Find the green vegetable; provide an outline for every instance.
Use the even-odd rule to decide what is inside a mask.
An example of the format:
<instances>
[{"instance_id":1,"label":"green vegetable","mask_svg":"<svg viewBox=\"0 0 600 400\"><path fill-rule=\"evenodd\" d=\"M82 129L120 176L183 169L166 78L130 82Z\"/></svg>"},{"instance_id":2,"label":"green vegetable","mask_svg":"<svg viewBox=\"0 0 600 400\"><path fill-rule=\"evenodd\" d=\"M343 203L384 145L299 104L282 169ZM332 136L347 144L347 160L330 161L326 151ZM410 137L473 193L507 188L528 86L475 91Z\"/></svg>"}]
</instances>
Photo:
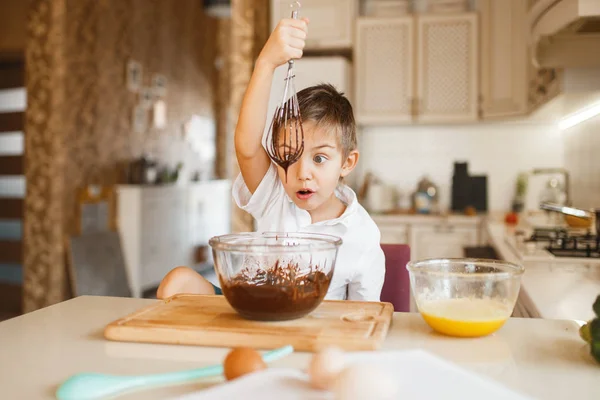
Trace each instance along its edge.
<instances>
[{"instance_id":1,"label":"green vegetable","mask_svg":"<svg viewBox=\"0 0 600 400\"><path fill-rule=\"evenodd\" d=\"M581 326L579 330L580 336L584 341L591 344L590 324L592 320L588 321L588 322Z\"/></svg>"},{"instance_id":2,"label":"green vegetable","mask_svg":"<svg viewBox=\"0 0 600 400\"><path fill-rule=\"evenodd\" d=\"M595 359L600 363L600 341L597 341L591 344L591 352Z\"/></svg>"},{"instance_id":3,"label":"green vegetable","mask_svg":"<svg viewBox=\"0 0 600 400\"><path fill-rule=\"evenodd\" d=\"M590 350L593 357L600 363L600 295L599 295L593 305L593 309L596 315L596 317L585 325L587 328L589 335ZM580 330L580 335L585 336L585 331L586 329L582 327Z\"/></svg>"},{"instance_id":4,"label":"green vegetable","mask_svg":"<svg viewBox=\"0 0 600 400\"><path fill-rule=\"evenodd\" d=\"M590 335L592 344L593 343L598 341L600 345L600 318L594 318L589 325Z\"/></svg>"}]
</instances>

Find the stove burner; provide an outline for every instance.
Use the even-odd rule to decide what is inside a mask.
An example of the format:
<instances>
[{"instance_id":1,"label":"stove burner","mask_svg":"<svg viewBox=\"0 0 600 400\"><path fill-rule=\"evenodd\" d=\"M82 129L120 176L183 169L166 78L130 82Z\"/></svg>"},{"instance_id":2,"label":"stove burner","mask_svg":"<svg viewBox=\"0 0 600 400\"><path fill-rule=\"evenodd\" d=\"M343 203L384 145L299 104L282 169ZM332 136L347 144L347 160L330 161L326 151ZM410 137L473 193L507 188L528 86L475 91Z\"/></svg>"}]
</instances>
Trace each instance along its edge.
<instances>
[{"instance_id":1,"label":"stove burner","mask_svg":"<svg viewBox=\"0 0 600 400\"><path fill-rule=\"evenodd\" d=\"M554 240L568 237L569 233L567 229L561 228L536 228L531 236L529 240L534 241L541 241Z\"/></svg>"},{"instance_id":2,"label":"stove burner","mask_svg":"<svg viewBox=\"0 0 600 400\"><path fill-rule=\"evenodd\" d=\"M594 235L588 231L584 233L580 231L574 231L563 228L536 228L530 238L525 241L530 242L545 242L549 244L544 248L557 257L597 258L600 258L600 236Z\"/></svg>"},{"instance_id":3,"label":"stove burner","mask_svg":"<svg viewBox=\"0 0 600 400\"><path fill-rule=\"evenodd\" d=\"M553 249L547 248L547 250L555 256L558 257L584 258L600 258L600 251L575 250L571 250L567 249L566 250L560 249Z\"/></svg>"}]
</instances>

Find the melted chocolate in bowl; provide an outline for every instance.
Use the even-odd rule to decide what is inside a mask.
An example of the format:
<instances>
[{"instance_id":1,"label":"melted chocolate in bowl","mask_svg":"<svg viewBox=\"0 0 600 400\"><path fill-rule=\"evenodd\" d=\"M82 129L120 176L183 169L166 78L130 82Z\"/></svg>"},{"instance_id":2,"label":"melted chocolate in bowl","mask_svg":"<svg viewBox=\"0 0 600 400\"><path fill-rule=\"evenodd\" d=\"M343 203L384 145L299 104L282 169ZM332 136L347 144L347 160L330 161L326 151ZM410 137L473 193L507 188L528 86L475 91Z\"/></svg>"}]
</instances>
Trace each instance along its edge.
<instances>
[{"instance_id":1,"label":"melted chocolate in bowl","mask_svg":"<svg viewBox=\"0 0 600 400\"><path fill-rule=\"evenodd\" d=\"M305 316L316 308L321 302L325 296L329 287L333 273L331 270L327 275L317 267L311 267L307 270L301 271L297 264L282 265L277 261L274 266L251 273L247 267L227 282L221 281L222 290L229 303L242 317L253 320L272 321L292 320Z\"/></svg>"}]
</instances>

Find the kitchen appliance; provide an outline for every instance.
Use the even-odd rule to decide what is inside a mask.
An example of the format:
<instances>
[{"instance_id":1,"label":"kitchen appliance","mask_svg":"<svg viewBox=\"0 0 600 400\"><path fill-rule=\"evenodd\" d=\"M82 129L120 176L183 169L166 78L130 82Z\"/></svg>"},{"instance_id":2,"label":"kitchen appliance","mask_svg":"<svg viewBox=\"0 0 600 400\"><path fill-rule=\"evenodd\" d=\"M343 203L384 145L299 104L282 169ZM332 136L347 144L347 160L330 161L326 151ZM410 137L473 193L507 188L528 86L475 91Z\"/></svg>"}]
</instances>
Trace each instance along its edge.
<instances>
[{"instance_id":1,"label":"kitchen appliance","mask_svg":"<svg viewBox=\"0 0 600 400\"><path fill-rule=\"evenodd\" d=\"M463 213L467 207L472 207L477 211L483 212L487 211L488 206L487 179L487 175L470 175L468 171L468 163L464 162L454 162L454 170L452 182L451 207L452 211Z\"/></svg>"},{"instance_id":2,"label":"kitchen appliance","mask_svg":"<svg viewBox=\"0 0 600 400\"><path fill-rule=\"evenodd\" d=\"M365 207L368 212L373 213L383 213L391 211L395 208L398 194L393 186L387 184L370 172L368 172L365 176L363 184L359 191L359 200Z\"/></svg>"},{"instance_id":3,"label":"kitchen appliance","mask_svg":"<svg viewBox=\"0 0 600 400\"><path fill-rule=\"evenodd\" d=\"M600 236L588 229L576 228L571 228L567 226L555 227L537 227L529 229L518 229L514 233L505 237L505 241L522 261L558 263L576 266L589 265L600 265Z\"/></svg>"},{"instance_id":4,"label":"kitchen appliance","mask_svg":"<svg viewBox=\"0 0 600 400\"><path fill-rule=\"evenodd\" d=\"M539 210L540 203L552 203L563 206L570 206L570 179L569 172L563 168L538 168L525 172L526 186L526 190L524 194L524 209L534 211Z\"/></svg>"},{"instance_id":5,"label":"kitchen appliance","mask_svg":"<svg viewBox=\"0 0 600 400\"><path fill-rule=\"evenodd\" d=\"M464 162L454 162L454 171L452 180L451 209L458 212L463 212L468 205L469 192L470 188L469 182L468 163Z\"/></svg>"},{"instance_id":6,"label":"kitchen appliance","mask_svg":"<svg viewBox=\"0 0 600 400\"><path fill-rule=\"evenodd\" d=\"M413 195L413 207L416 211L418 213L424 214L435 213L439 211L439 188L427 177L423 177L419 182L416 190Z\"/></svg>"},{"instance_id":7,"label":"kitchen appliance","mask_svg":"<svg viewBox=\"0 0 600 400\"><path fill-rule=\"evenodd\" d=\"M598 36L600 32L600 2L596 0L538 0L528 2L530 6L527 17L528 17L529 43L531 55L536 64L544 67L563 68L573 67L578 68L598 68L598 58L590 55L596 54L600 43Z\"/></svg>"},{"instance_id":8,"label":"kitchen appliance","mask_svg":"<svg viewBox=\"0 0 600 400\"><path fill-rule=\"evenodd\" d=\"M129 163L127 173L127 183L132 184L154 184L158 177L158 163L148 156L144 155L139 158L134 160Z\"/></svg>"},{"instance_id":9,"label":"kitchen appliance","mask_svg":"<svg viewBox=\"0 0 600 400\"><path fill-rule=\"evenodd\" d=\"M556 257L594 258L600 258L600 236L593 234L588 231L584 232L565 228L535 228L530 237L524 240L525 243L532 243L541 244L545 249Z\"/></svg>"},{"instance_id":10,"label":"kitchen appliance","mask_svg":"<svg viewBox=\"0 0 600 400\"><path fill-rule=\"evenodd\" d=\"M487 175L479 175L477 176L470 176L470 200L471 206L475 208L478 212L486 212L488 209Z\"/></svg>"}]
</instances>

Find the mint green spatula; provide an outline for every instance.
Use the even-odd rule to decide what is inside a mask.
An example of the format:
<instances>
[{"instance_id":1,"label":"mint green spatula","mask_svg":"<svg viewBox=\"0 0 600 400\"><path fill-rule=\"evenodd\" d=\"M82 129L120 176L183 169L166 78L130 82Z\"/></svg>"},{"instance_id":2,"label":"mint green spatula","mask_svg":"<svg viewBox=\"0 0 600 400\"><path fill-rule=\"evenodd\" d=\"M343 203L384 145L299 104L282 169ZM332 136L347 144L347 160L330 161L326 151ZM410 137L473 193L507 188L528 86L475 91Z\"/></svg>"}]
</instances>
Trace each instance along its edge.
<instances>
[{"instance_id":1,"label":"mint green spatula","mask_svg":"<svg viewBox=\"0 0 600 400\"><path fill-rule=\"evenodd\" d=\"M147 386L154 386L185 382L203 378L217 376L223 373L223 364L219 364L196 369L158 374L131 376L122 376L92 373L84 373L75 375L67 379L58 389L55 396L59 400L97 400L118 394L122 392ZM289 345L264 353L262 356L265 362L269 363L292 353L294 348Z\"/></svg>"}]
</instances>

